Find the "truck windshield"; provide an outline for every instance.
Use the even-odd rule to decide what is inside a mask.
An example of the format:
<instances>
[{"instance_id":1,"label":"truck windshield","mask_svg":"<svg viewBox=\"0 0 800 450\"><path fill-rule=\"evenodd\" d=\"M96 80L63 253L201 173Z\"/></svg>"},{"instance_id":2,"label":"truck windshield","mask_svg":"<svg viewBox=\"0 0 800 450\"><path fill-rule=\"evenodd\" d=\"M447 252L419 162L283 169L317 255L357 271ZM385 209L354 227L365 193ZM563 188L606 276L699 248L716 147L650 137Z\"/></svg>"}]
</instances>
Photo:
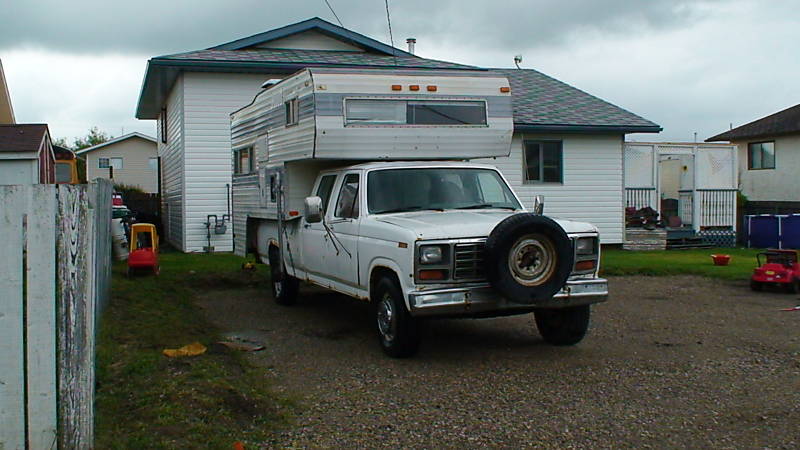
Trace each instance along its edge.
<instances>
[{"instance_id":1,"label":"truck windshield","mask_svg":"<svg viewBox=\"0 0 800 450\"><path fill-rule=\"evenodd\" d=\"M507 185L497 172L490 169L468 168L410 168L378 170L369 173L367 185L368 209L370 214L375 214L423 210L468 209L483 209L496 208L516 210L522 208Z\"/></svg>"}]
</instances>

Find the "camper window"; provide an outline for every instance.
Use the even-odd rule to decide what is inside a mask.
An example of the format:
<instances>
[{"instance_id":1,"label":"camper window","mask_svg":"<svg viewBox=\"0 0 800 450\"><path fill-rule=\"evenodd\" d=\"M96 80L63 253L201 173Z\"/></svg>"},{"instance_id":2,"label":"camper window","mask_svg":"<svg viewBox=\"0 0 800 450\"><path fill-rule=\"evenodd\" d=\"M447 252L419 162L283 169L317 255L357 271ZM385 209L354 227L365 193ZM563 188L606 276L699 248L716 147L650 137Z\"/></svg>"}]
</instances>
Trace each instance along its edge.
<instances>
[{"instance_id":1,"label":"camper window","mask_svg":"<svg viewBox=\"0 0 800 450\"><path fill-rule=\"evenodd\" d=\"M359 178L359 174L348 174L342 183L335 211L334 216L338 218L357 218L359 214L358 207L358 198Z\"/></svg>"},{"instance_id":2,"label":"camper window","mask_svg":"<svg viewBox=\"0 0 800 450\"><path fill-rule=\"evenodd\" d=\"M423 100L375 99L346 99L346 124L351 125L359 124L364 125L479 125L485 126L487 122L486 115L486 103L482 101L445 101Z\"/></svg>"},{"instance_id":3,"label":"camper window","mask_svg":"<svg viewBox=\"0 0 800 450\"><path fill-rule=\"evenodd\" d=\"M563 162L562 141L525 141L524 146L524 157L523 161L524 167L525 182L532 182L559 183L563 182Z\"/></svg>"},{"instance_id":4,"label":"camper window","mask_svg":"<svg viewBox=\"0 0 800 450\"><path fill-rule=\"evenodd\" d=\"M289 126L297 124L299 120L298 102L298 98L293 98L286 102L285 103L285 114L286 126Z\"/></svg>"},{"instance_id":5,"label":"camper window","mask_svg":"<svg viewBox=\"0 0 800 450\"><path fill-rule=\"evenodd\" d=\"M248 174L253 172L254 169L253 146L234 150L234 174Z\"/></svg>"}]
</instances>

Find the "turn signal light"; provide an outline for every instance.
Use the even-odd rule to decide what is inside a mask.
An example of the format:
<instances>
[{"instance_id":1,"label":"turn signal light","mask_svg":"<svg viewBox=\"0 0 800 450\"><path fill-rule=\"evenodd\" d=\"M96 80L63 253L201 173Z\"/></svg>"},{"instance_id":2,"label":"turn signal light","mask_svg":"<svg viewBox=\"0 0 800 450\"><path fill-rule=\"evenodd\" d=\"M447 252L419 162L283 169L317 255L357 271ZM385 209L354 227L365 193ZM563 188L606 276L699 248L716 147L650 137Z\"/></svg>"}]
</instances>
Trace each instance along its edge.
<instances>
[{"instance_id":1,"label":"turn signal light","mask_svg":"<svg viewBox=\"0 0 800 450\"><path fill-rule=\"evenodd\" d=\"M419 280L445 280L445 272L441 270L419 270Z\"/></svg>"},{"instance_id":2,"label":"turn signal light","mask_svg":"<svg viewBox=\"0 0 800 450\"><path fill-rule=\"evenodd\" d=\"M504 86L505 87L500 87L500 92L503 93L509 93L510 91L510 87Z\"/></svg>"},{"instance_id":3,"label":"turn signal light","mask_svg":"<svg viewBox=\"0 0 800 450\"><path fill-rule=\"evenodd\" d=\"M596 262L593 260L587 260L583 261L580 261L575 264L575 270L578 271L585 271L592 270L596 267Z\"/></svg>"},{"instance_id":4,"label":"turn signal light","mask_svg":"<svg viewBox=\"0 0 800 450\"><path fill-rule=\"evenodd\" d=\"M428 85L427 87L427 91L433 92L437 91L437 86L435 85Z\"/></svg>"},{"instance_id":5,"label":"turn signal light","mask_svg":"<svg viewBox=\"0 0 800 450\"><path fill-rule=\"evenodd\" d=\"M391 89L394 91L398 91L402 90L402 86L397 84L395 84L391 86Z\"/></svg>"},{"instance_id":6,"label":"turn signal light","mask_svg":"<svg viewBox=\"0 0 800 450\"><path fill-rule=\"evenodd\" d=\"M299 211L295 210L290 210L288 213L288 215L291 217L295 217L300 215Z\"/></svg>"},{"instance_id":7,"label":"turn signal light","mask_svg":"<svg viewBox=\"0 0 800 450\"><path fill-rule=\"evenodd\" d=\"M412 91L419 91L420 87L419 85L410 85L409 88Z\"/></svg>"}]
</instances>

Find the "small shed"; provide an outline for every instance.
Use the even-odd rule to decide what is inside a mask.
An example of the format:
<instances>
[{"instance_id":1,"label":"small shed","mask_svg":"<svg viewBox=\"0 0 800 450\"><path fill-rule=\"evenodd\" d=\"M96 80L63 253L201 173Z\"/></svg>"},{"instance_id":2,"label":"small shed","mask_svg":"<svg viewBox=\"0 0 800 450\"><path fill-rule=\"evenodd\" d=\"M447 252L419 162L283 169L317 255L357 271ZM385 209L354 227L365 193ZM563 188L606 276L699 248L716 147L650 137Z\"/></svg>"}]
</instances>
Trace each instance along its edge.
<instances>
[{"instance_id":1,"label":"small shed","mask_svg":"<svg viewBox=\"0 0 800 450\"><path fill-rule=\"evenodd\" d=\"M674 143L626 142L624 148L624 194L626 208L638 209L648 207L657 211L666 228L668 241L694 239L702 243L718 245L734 245L736 236L737 206L737 151L734 145L700 143Z\"/></svg>"},{"instance_id":2,"label":"small shed","mask_svg":"<svg viewBox=\"0 0 800 450\"><path fill-rule=\"evenodd\" d=\"M0 184L7 185L20 184L55 183L55 158L47 124L9 124L0 126Z\"/></svg>"}]
</instances>

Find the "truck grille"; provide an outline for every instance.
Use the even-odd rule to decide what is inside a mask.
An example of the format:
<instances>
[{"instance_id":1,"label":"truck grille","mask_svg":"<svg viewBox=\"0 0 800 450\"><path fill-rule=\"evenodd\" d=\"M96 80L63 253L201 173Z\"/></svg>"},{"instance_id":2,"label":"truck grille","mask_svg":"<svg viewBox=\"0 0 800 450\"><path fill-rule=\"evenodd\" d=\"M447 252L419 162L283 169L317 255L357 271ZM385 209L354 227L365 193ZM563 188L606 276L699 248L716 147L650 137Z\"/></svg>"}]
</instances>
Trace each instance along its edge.
<instances>
[{"instance_id":1,"label":"truck grille","mask_svg":"<svg viewBox=\"0 0 800 450\"><path fill-rule=\"evenodd\" d=\"M454 246L454 268L453 279L458 280L465 280L480 279L484 278L484 254L485 242L475 242L473 243L459 243Z\"/></svg>"}]
</instances>

